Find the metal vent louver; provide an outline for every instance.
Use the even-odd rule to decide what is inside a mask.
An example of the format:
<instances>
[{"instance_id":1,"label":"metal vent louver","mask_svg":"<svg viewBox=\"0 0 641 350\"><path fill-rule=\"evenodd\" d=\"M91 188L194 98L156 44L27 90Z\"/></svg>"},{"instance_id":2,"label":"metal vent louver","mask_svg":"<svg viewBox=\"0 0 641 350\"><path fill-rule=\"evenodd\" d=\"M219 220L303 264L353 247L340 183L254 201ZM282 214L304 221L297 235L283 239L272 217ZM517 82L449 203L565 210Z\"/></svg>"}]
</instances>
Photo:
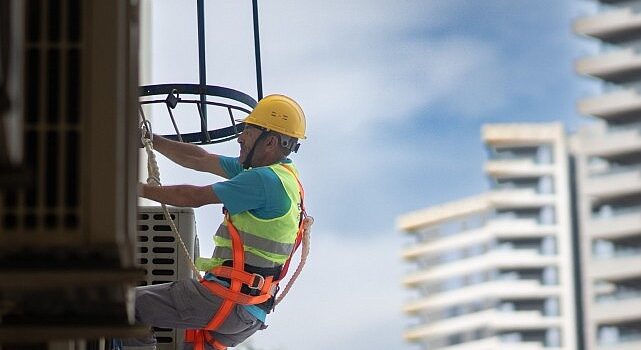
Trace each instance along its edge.
<instances>
[{"instance_id":1,"label":"metal vent louver","mask_svg":"<svg viewBox=\"0 0 641 350\"><path fill-rule=\"evenodd\" d=\"M171 282L178 280L193 278L189 262L183 250L173 234L161 207L145 206L139 208L138 225L137 259L146 272L144 280L139 281L139 285L148 285ZM193 209L169 207L169 211L192 258L199 255L199 248ZM170 350L181 349L184 338L184 332L179 330L160 328L154 328L159 350Z\"/></svg>"},{"instance_id":2,"label":"metal vent louver","mask_svg":"<svg viewBox=\"0 0 641 350\"><path fill-rule=\"evenodd\" d=\"M25 31L23 46L24 67L23 91L24 101L23 125L24 161L33 177L26 188L9 188L2 195L3 205L1 223L2 231L40 232L45 231L78 231L80 227L80 172L81 156L80 79L81 73L80 58L83 47L81 40L81 0L47 1L28 1L24 3L25 21L24 25Z\"/></svg>"}]
</instances>

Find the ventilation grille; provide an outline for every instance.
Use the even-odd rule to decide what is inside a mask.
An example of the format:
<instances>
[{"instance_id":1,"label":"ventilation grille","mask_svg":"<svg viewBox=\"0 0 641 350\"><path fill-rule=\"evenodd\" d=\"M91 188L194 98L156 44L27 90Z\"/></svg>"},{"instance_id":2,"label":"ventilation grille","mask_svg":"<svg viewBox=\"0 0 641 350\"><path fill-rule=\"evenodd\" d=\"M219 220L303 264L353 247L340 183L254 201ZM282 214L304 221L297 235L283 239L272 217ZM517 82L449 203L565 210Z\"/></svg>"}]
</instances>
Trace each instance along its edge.
<instances>
[{"instance_id":1,"label":"ventilation grille","mask_svg":"<svg viewBox=\"0 0 641 350\"><path fill-rule=\"evenodd\" d=\"M140 286L171 282L182 279L192 278L191 268L182 248L171 230L170 223L166 220L161 207L139 207L138 223L137 259L142 267L146 270L145 280L139 281ZM199 255L198 246L193 209L169 207L169 211L192 257ZM173 350L182 348L184 337L184 332L166 328L154 328L158 343L157 350Z\"/></svg>"},{"instance_id":2,"label":"ventilation grille","mask_svg":"<svg viewBox=\"0 0 641 350\"><path fill-rule=\"evenodd\" d=\"M30 169L33 176L31 183L24 189L8 189L0 194L0 232L25 231L78 231L80 226L80 129L82 120L80 116L81 32L81 0L25 0L24 70L23 91L24 103L23 128L24 156L25 166Z\"/></svg>"}]
</instances>

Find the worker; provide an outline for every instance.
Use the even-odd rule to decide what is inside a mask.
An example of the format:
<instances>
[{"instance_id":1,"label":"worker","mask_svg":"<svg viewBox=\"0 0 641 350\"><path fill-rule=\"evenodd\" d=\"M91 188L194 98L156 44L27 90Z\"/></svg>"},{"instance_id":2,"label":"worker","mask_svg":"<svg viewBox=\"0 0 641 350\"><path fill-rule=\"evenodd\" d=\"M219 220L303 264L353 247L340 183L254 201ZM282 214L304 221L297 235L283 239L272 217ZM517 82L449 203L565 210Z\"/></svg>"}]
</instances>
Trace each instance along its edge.
<instances>
[{"instance_id":1,"label":"worker","mask_svg":"<svg viewBox=\"0 0 641 350\"><path fill-rule=\"evenodd\" d=\"M273 310L274 296L278 289L277 282L288 263L297 240L303 207L303 194L296 169L288 156L299 149L298 139L305 139L306 122L302 109L294 100L282 95L270 95L261 99L253 110L244 120L244 129L237 140L240 145L239 157L228 157L210 153L196 145L177 142L153 134L154 148L174 162L184 167L221 176L227 180L204 186L182 185L167 186L139 185L139 196L159 202L180 207L199 207L204 205L222 203L226 214L214 237L215 248L211 259L198 259L196 263L201 271L208 271L201 282L192 279L163 284L140 287L136 289L135 313L137 322L155 327L193 330L186 333L186 346L195 349L222 349L238 345L257 331L265 328L266 316ZM155 339L151 333L148 337L124 340L124 348L155 349ZM240 235L243 245L240 256L236 255L239 247L234 247L234 234ZM239 268L245 270L245 283L233 282ZM236 295L225 296L236 285ZM237 267L238 261L243 261L243 266ZM233 296L237 302L229 302Z\"/></svg>"}]
</instances>

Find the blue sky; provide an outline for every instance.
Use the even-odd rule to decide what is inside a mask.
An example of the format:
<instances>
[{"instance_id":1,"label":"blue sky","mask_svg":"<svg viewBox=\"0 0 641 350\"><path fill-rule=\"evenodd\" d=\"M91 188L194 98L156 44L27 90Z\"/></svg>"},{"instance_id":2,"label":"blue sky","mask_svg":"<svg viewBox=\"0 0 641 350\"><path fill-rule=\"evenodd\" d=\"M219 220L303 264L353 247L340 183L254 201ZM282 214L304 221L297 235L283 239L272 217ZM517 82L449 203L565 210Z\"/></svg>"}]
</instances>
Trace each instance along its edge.
<instances>
[{"instance_id":1,"label":"blue sky","mask_svg":"<svg viewBox=\"0 0 641 350\"><path fill-rule=\"evenodd\" d=\"M253 338L253 345L263 350L316 349L406 349L401 332L410 323L400 312L402 303L410 296L401 286L402 274L410 269L399 257L406 238L395 229L395 219L403 213L482 192L488 188L482 170L485 155L480 139L480 126L486 123L563 121L571 131L583 121L575 112L575 99L594 93L599 86L574 74L573 60L594 52L596 44L571 33L571 20L594 11L590 1L550 0L501 0L313 1L272 0L260 2L264 93L284 93L298 100L307 114L309 136L293 159L301 170L307 194L307 206L315 218L310 263L286 301L269 320L270 328ZM207 1L208 84L234 88L256 96L251 29L251 1ZM157 1L153 1L150 76L141 83L198 82L195 1ZM219 220L219 208L212 206L196 210L202 256L211 254L211 237ZM163 183L212 183L221 179L183 170L159 158ZM237 156L236 142L206 147L211 152ZM166 116L158 114L153 122L156 132L171 132Z\"/></svg>"}]
</instances>

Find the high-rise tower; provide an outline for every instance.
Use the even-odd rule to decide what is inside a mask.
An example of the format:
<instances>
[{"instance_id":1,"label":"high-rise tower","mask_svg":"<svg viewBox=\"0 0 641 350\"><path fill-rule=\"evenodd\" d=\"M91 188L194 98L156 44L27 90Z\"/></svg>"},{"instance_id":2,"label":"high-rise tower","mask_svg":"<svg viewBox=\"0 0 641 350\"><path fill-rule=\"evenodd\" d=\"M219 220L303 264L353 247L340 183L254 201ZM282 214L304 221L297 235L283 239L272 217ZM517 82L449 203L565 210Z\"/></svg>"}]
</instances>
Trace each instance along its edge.
<instances>
[{"instance_id":1,"label":"high-rise tower","mask_svg":"<svg viewBox=\"0 0 641 350\"><path fill-rule=\"evenodd\" d=\"M598 79L602 84L602 94L586 98L578 102L578 111L597 120L581 130L574 139L574 151L576 155L581 239L583 264L586 346L587 350L607 349L624 350L641 348L641 52L641 1L600 0L597 14L578 19L574 24L574 32L600 41L600 54L577 61L576 66L578 73Z\"/></svg>"},{"instance_id":2,"label":"high-rise tower","mask_svg":"<svg viewBox=\"0 0 641 350\"><path fill-rule=\"evenodd\" d=\"M399 228L416 238L416 243L404 251L403 256L417 266L417 270L405 278L404 283L417 293L417 298L405 305L405 312L416 317L418 324L407 331L405 337L427 349L533 349L549 348L575 350L577 345L571 240L570 201L566 139L561 124L505 124L484 126L483 137L490 155L485 170L490 180L491 189L488 193L407 214L399 218Z\"/></svg>"}]
</instances>

